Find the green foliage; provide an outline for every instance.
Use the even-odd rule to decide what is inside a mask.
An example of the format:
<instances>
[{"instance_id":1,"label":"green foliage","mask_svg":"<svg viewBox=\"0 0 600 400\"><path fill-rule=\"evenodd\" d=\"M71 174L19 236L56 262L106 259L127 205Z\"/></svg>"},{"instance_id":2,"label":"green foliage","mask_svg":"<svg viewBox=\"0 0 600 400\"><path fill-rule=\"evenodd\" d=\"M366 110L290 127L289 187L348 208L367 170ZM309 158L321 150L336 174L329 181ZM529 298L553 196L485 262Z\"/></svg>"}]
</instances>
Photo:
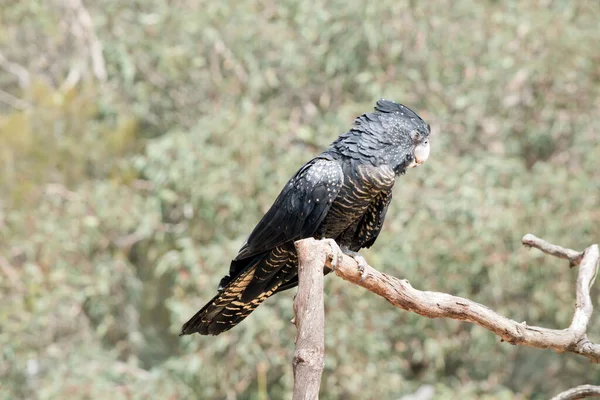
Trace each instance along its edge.
<instances>
[{"instance_id":1,"label":"green foliage","mask_svg":"<svg viewBox=\"0 0 600 400\"><path fill-rule=\"evenodd\" d=\"M237 328L218 337L177 337L181 324L214 295L217 284L243 240L296 169L348 128L355 116L370 109L378 97L394 99L415 108L433 127L431 160L399 179L384 229L375 246L363 255L377 268L408 280L416 287L470 297L514 319L548 327L564 327L570 323L575 273L564 264L518 246L527 231L578 250L600 238L600 143L596 138L600 105L599 7L591 2L547 1L324 1L169 2L165 0L101 1L89 3L29 0L1 4L0 25L0 398L137 398L270 399L289 398L292 386L291 361L293 353L292 291L272 297ZM326 356L321 398L399 398L427 383L435 386L436 398L543 399L573 385L598 382L598 370L580 357L507 345L482 328L452 321L427 319L395 309L384 301L336 278L326 278ZM107 79L97 76L92 48L96 39L102 44ZM84 24L88 11L94 26Z\"/></svg>"},{"instance_id":2,"label":"green foliage","mask_svg":"<svg viewBox=\"0 0 600 400\"><path fill-rule=\"evenodd\" d=\"M56 90L40 80L33 82L31 87L23 91L23 95L27 97L29 105L23 110L18 110L0 117L0 162L3 178L0 182L0 190L8 195L7 199L16 204L29 201L29 197L46 182L63 183L69 185L77 183L86 177L93 178L107 177L111 172L121 175L116 169L121 157L134 147L138 131L136 119L130 116L120 116L116 119L100 118L95 98L97 91L91 85Z\"/></svg>"}]
</instances>

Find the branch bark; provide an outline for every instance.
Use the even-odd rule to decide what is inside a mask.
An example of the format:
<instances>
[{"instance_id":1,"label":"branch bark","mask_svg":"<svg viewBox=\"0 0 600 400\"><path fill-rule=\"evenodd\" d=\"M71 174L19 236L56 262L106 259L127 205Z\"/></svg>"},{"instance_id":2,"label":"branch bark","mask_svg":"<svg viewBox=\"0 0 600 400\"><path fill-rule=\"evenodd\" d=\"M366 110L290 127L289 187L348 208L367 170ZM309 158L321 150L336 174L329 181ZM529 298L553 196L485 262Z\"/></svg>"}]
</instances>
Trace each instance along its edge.
<instances>
[{"instance_id":1,"label":"branch bark","mask_svg":"<svg viewBox=\"0 0 600 400\"><path fill-rule=\"evenodd\" d=\"M571 264L579 266L576 288L576 300L573 318L570 326L565 329L551 329L528 325L524 322L518 322L501 315L487 307L471 300L444 293L424 291L413 288L406 279L399 279L380 272L367 265L365 279L362 279L357 262L352 258L343 254L331 240L320 241L310 238L297 242L297 248L304 250L298 252L301 265L308 266L306 256L312 260L327 260L325 265L330 268L333 257L338 259L335 274L343 279L360 286L384 298L394 306L430 318L449 318L474 323L492 332L510 344L552 349L560 353L567 351L585 356L595 363L600 363L600 345L592 342L587 337L586 332L593 310L590 292L598 270L600 257L598 245L593 245L580 252L553 245L528 233L523 239L523 244L529 247L534 247L546 253L569 260ZM316 263L313 269L321 270ZM300 287L298 297L303 289Z\"/></svg>"},{"instance_id":2,"label":"branch bark","mask_svg":"<svg viewBox=\"0 0 600 400\"><path fill-rule=\"evenodd\" d=\"M295 323L297 327L296 349L293 361L294 381L293 400L314 400L318 399L321 378L324 366L324 313L323 290L323 267L326 262L326 252L316 250L313 242L304 240L295 243L298 255L299 281L298 290L294 303Z\"/></svg>"},{"instance_id":3,"label":"branch bark","mask_svg":"<svg viewBox=\"0 0 600 400\"><path fill-rule=\"evenodd\" d=\"M552 398L551 400L573 400L586 398L591 397L600 397L600 386L588 385L581 385L563 392Z\"/></svg>"}]
</instances>

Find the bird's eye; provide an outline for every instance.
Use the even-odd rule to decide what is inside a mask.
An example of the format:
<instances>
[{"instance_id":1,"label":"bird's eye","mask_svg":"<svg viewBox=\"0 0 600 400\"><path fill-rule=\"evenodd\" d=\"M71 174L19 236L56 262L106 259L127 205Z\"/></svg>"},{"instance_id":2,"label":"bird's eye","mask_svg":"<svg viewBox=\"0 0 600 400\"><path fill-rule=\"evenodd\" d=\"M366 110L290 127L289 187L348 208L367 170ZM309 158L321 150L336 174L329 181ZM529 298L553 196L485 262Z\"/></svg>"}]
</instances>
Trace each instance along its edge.
<instances>
[{"instance_id":1,"label":"bird's eye","mask_svg":"<svg viewBox=\"0 0 600 400\"><path fill-rule=\"evenodd\" d=\"M416 130L412 130L410 134L412 140L415 141L419 140L420 136L420 133Z\"/></svg>"}]
</instances>

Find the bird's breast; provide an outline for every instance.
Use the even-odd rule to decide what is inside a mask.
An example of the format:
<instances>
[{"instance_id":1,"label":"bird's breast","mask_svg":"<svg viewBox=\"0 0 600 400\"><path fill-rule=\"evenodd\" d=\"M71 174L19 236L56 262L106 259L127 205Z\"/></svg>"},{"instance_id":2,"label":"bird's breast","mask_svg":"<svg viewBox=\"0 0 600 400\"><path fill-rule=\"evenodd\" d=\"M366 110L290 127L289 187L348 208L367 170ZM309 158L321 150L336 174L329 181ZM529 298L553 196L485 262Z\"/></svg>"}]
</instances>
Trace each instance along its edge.
<instances>
[{"instance_id":1,"label":"bird's breast","mask_svg":"<svg viewBox=\"0 0 600 400\"><path fill-rule=\"evenodd\" d=\"M370 165L364 166L361 165L351 170L344 171L344 181L343 185L331 206L323 223L321 232L325 237L334 238L338 236L365 213L370 204L375 200L380 193L391 189L393 185L395 176L393 170L388 167L374 167Z\"/></svg>"}]
</instances>

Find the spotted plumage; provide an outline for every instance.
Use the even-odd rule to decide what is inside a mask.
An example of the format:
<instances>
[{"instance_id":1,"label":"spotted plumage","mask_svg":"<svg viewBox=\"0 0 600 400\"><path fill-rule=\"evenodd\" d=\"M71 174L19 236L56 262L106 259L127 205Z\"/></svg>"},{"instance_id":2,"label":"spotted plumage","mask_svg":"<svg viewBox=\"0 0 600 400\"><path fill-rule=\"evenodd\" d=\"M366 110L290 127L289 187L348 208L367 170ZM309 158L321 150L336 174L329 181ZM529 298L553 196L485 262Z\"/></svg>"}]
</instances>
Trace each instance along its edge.
<instances>
[{"instance_id":1,"label":"spotted plumage","mask_svg":"<svg viewBox=\"0 0 600 400\"><path fill-rule=\"evenodd\" d=\"M343 250L355 252L374 243L381 230L391 198L395 178L407 170L424 162L429 154L429 126L415 113L406 106L382 99L376 103L375 112L364 114L356 119L352 129L338 138L328 149L301 167L284 187L272 206L254 229L231 264L228 274L220 282L218 294L183 326L182 334L198 333L216 335L232 328L249 315L256 307L273 294L297 286L297 262L294 241L310 237L335 239Z\"/></svg>"}]
</instances>

